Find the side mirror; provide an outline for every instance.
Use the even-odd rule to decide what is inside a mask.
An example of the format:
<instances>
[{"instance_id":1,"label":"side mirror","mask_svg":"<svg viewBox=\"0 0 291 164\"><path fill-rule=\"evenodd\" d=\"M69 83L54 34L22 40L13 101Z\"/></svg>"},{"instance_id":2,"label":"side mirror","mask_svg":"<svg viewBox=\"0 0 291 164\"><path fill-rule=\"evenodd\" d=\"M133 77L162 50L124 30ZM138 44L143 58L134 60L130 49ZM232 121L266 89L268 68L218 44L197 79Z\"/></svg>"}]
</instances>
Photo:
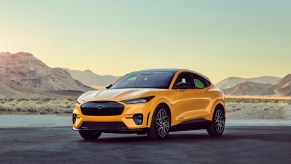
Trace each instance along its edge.
<instances>
[{"instance_id":1,"label":"side mirror","mask_svg":"<svg viewBox=\"0 0 291 164\"><path fill-rule=\"evenodd\" d=\"M106 84L106 89L110 89L112 86L112 84L108 84L107 86Z\"/></svg>"},{"instance_id":2,"label":"side mirror","mask_svg":"<svg viewBox=\"0 0 291 164\"><path fill-rule=\"evenodd\" d=\"M188 83L182 82L177 83L174 87L174 89L189 89L189 87Z\"/></svg>"}]
</instances>

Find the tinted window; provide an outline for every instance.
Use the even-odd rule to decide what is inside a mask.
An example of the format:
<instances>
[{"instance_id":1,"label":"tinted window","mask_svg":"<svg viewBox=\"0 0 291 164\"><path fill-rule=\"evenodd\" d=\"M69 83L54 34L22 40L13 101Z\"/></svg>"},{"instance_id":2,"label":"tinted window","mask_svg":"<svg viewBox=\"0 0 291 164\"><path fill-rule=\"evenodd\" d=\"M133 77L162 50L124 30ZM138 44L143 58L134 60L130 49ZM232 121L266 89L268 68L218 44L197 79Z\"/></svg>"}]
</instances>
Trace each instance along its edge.
<instances>
[{"instance_id":1,"label":"tinted window","mask_svg":"<svg viewBox=\"0 0 291 164\"><path fill-rule=\"evenodd\" d=\"M207 87L210 86L210 83L204 78L198 75L194 74L192 76L194 86L193 87L197 89L202 89Z\"/></svg>"},{"instance_id":2,"label":"tinted window","mask_svg":"<svg viewBox=\"0 0 291 164\"><path fill-rule=\"evenodd\" d=\"M193 80L195 88L201 89L206 87L205 86L201 80L199 79L194 78Z\"/></svg>"},{"instance_id":3,"label":"tinted window","mask_svg":"<svg viewBox=\"0 0 291 164\"><path fill-rule=\"evenodd\" d=\"M113 89L132 88L156 88L165 89L169 88L169 86L172 80L174 74L170 72L135 72L126 75L119 80L112 88Z\"/></svg>"},{"instance_id":4,"label":"tinted window","mask_svg":"<svg viewBox=\"0 0 291 164\"><path fill-rule=\"evenodd\" d=\"M189 86L189 88L193 88L192 85L193 87L190 75L190 73L180 73L175 82L174 87L177 83L182 82L187 83Z\"/></svg>"}]
</instances>

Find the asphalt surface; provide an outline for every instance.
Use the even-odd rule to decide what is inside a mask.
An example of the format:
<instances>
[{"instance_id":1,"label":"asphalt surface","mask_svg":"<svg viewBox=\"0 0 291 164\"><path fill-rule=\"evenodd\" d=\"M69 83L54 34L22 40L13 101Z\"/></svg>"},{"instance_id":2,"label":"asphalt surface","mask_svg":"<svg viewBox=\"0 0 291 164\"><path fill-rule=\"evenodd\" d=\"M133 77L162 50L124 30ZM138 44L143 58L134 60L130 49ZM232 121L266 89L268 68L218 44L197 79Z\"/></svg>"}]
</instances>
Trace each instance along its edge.
<instances>
[{"instance_id":1,"label":"asphalt surface","mask_svg":"<svg viewBox=\"0 0 291 164\"><path fill-rule=\"evenodd\" d=\"M204 130L171 133L169 138L164 141L151 141L147 140L146 136L138 136L134 134L103 134L99 140L95 141L85 141L81 139L77 132L72 131L70 127L60 127L56 128L26 128L0 129L0 164L11 163L99 163L103 164L110 163L185 163L287 163L291 164L291 127L227 127L224 136L217 138L209 137Z\"/></svg>"}]
</instances>

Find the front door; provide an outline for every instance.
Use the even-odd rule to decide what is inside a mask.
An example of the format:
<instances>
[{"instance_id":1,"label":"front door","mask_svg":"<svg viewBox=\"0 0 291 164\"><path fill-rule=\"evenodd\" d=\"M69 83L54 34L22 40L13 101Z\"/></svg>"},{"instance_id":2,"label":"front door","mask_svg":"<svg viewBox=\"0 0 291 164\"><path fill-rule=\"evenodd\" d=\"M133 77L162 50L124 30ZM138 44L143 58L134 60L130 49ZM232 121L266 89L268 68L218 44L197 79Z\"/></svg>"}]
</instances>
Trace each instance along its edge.
<instances>
[{"instance_id":1,"label":"front door","mask_svg":"<svg viewBox=\"0 0 291 164\"><path fill-rule=\"evenodd\" d=\"M206 95L207 91L205 87L203 82L202 82L195 76L192 73L184 72L180 74L176 80L174 85L180 82L185 82L189 85L189 89L175 89L173 90L174 108L174 119L175 119L179 122L180 122L197 119L198 118L204 116L208 114L207 107L208 106L210 102Z\"/></svg>"}]
</instances>

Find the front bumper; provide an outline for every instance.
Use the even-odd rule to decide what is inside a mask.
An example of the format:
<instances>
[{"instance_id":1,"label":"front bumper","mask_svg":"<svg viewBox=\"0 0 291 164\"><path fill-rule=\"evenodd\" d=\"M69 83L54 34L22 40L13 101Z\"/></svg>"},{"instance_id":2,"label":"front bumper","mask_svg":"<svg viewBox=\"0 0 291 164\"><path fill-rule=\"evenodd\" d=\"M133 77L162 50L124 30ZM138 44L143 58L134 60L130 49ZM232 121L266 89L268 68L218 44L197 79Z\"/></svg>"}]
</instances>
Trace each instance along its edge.
<instances>
[{"instance_id":1,"label":"front bumper","mask_svg":"<svg viewBox=\"0 0 291 164\"><path fill-rule=\"evenodd\" d=\"M118 131L122 132L128 131L126 132L135 131L142 131L147 128L149 127L148 122L150 112L149 111L151 103L127 104L125 104L121 102L117 102L119 103L123 105L124 105L124 109L122 113L123 114L111 116L92 116L84 115L81 110L81 106L80 104L76 104L73 112L73 130L97 130L107 132L105 131L112 132L118 132ZM137 122L136 120L136 116L140 116L138 118L142 117L141 122Z\"/></svg>"},{"instance_id":2,"label":"front bumper","mask_svg":"<svg viewBox=\"0 0 291 164\"><path fill-rule=\"evenodd\" d=\"M73 127L72 129L75 131L86 131L86 130L90 131L94 130L95 131L99 131L111 133L146 133L147 129L128 129L123 123L113 122L104 123L102 122L84 122L81 127L82 128L77 129Z\"/></svg>"}]
</instances>

